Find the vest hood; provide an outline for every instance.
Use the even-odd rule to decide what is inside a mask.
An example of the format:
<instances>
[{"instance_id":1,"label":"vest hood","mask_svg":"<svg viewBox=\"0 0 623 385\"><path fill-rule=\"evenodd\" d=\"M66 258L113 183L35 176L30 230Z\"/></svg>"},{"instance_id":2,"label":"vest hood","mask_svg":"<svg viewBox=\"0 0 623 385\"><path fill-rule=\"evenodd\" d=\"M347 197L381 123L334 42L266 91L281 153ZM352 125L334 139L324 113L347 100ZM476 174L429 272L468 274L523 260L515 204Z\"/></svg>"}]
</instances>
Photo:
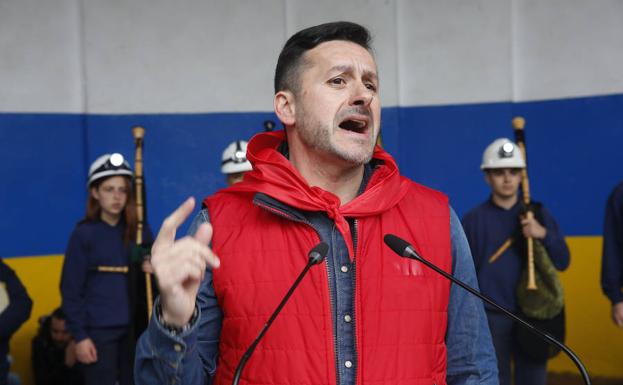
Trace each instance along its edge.
<instances>
[{"instance_id":1,"label":"vest hood","mask_svg":"<svg viewBox=\"0 0 623 385\"><path fill-rule=\"evenodd\" d=\"M245 174L244 181L234 185L224 191L235 193L263 193L294 208L306 211L322 211L327 213L329 217L335 221L338 228L346 239L351 239L350 232L346 217L360 218L379 214L388 210L400 202L407 192L409 184L408 180L400 175L395 160L379 146L374 147L373 159L378 160L380 164L375 170L364 192L351 201L344 205L340 205L340 200L336 195L320 188L310 186L292 164L278 149L286 139L285 131L272 132L257 134L250 141L247 150L247 157L253 166L253 170ZM349 243L349 250L353 256L353 251Z\"/></svg>"}]
</instances>

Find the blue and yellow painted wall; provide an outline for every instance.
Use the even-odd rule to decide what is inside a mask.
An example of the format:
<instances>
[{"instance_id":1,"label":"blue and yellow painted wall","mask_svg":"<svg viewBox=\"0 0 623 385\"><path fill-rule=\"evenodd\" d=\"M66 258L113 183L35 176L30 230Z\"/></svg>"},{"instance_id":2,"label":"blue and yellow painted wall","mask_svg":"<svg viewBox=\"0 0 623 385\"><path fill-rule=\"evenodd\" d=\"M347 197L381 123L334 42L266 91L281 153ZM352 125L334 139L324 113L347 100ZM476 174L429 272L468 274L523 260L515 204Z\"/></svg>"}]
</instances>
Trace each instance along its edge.
<instances>
[{"instance_id":1,"label":"blue and yellow painted wall","mask_svg":"<svg viewBox=\"0 0 623 385\"><path fill-rule=\"evenodd\" d=\"M31 318L10 342L15 365L25 384L30 384L30 341L36 330L37 318L60 305L59 282L65 244L75 223L84 215L86 174L89 164L101 153L117 151L133 157L132 125L146 127L144 162L146 176L148 220L156 230L165 216L188 196L203 197L225 186L219 168L221 151L231 140L249 137L263 129L263 121L272 119L272 73L279 49L288 35L305 26L341 18L363 23L373 31L381 81L383 140L406 176L447 193L459 215L488 197L479 167L482 149L495 138L512 135L510 120L519 114L526 119L529 166L533 196L547 205L559 221L572 251L572 265L562 276L567 296L568 345L579 354L593 375L623 378L623 332L609 321L609 304L599 289L602 214L609 191L623 178L623 71L623 3L616 1L573 3L557 0L454 1L446 2L394 0L379 2L357 0L306 2L302 0L218 1L183 0L168 4L140 0L124 3L65 0L53 3L32 1L4 2L0 7L0 35L13 37L0 40L0 217L0 255L16 270L35 302ZM574 365L562 356L551 361L550 370L575 372Z\"/></svg>"}]
</instances>

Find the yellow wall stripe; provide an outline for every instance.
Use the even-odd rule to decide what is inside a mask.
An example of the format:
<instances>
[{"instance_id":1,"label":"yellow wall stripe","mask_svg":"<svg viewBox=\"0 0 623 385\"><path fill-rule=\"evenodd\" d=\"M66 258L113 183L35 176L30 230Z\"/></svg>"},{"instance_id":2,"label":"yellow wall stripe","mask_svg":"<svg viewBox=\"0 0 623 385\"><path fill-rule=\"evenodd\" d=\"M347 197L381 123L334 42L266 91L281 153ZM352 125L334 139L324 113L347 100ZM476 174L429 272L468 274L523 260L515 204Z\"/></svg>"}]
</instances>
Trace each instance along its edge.
<instances>
[{"instance_id":1,"label":"yellow wall stripe","mask_svg":"<svg viewBox=\"0 0 623 385\"><path fill-rule=\"evenodd\" d=\"M11 340L10 347L10 354L15 358L11 371L17 372L21 377L23 385L34 384L31 361L31 342L38 329L38 320L41 315L48 314L61 304L59 285L63 259L63 255L51 255L49 256L13 258L3 259L6 263L14 269L27 290L29 295L33 301L33 307L30 318L18 331Z\"/></svg>"},{"instance_id":2,"label":"yellow wall stripe","mask_svg":"<svg viewBox=\"0 0 623 385\"><path fill-rule=\"evenodd\" d=\"M582 360L592 376L623 378L623 365L621 364L620 351L623 344L623 330L615 327L610 318L610 304L601 291L599 278L600 274L602 237L567 237L571 253L571 264L569 269L561 275L566 294L567 338L566 343ZM16 333L11 342L11 353L15 360L12 370L18 372L24 385L33 384L31 369L31 341L38 327L37 320L41 315L49 313L60 304L59 286L63 255L51 255L51 256L12 258L4 260L17 272L34 302L31 319ZM576 366L562 353L549 363L549 370L555 372L566 372L577 373Z\"/></svg>"}]
</instances>

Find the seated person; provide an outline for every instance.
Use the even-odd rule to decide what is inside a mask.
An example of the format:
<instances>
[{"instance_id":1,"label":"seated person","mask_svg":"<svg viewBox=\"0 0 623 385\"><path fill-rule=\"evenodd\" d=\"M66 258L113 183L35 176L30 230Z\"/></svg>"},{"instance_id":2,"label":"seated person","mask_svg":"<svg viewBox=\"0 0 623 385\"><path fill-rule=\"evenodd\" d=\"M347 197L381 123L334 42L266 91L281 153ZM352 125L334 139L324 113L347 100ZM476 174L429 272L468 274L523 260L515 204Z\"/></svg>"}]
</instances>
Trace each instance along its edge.
<instances>
[{"instance_id":1,"label":"seated person","mask_svg":"<svg viewBox=\"0 0 623 385\"><path fill-rule=\"evenodd\" d=\"M82 375L76 364L75 342L66 328L65 321L65 315L61 309L57 308L52 314L41 318L39 331L32 341L32 360L36 385L80 385L84 384Z\"/></svg>"}]
</instances>

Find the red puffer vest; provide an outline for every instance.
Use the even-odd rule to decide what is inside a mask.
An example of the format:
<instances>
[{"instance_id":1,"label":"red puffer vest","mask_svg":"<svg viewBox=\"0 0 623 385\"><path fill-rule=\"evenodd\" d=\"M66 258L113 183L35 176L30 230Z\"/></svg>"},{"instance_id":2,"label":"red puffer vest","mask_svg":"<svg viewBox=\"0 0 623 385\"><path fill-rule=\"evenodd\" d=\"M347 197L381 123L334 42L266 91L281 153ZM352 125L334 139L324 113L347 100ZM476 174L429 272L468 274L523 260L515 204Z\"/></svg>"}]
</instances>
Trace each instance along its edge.
<instances>
[{"instance_id":1,"label":"red puffer vest","mask_svg":"<svg viewBox=\"0 0 623 385\"><path fill-rule=\"evenodd\" d=\"M446 362L445 336L450 285L446 280L415 261L399 257L383 244L383 236L390 232L410 241L419 253L447 271L451 270L449 205L445 196L401 177L393 159L378 147L373 157L385 162L375 170L364 193L342 207L335 195L308 185L286 159L275 150L284 138L281 132L257 135L249 144L248 155L255 169L246 175L244 181L205 200L214 227L213 248L222 261L221 267L213 272L213 281L223 318L215 385L230 384L238 362L307 262L307 252L320 241L311 225L292 220L287 212L277 207L253 203L253 193L261 192L294 209L326 212L335 222L347 243L355 262L355 321L357 360L357 384L394 385L445 384ZM241 384L272 384L327 385L336 383L335 349L327 268L325 263L312 267L261 342L245 368ZM354 217L357 221L357 249L353 250L352 238L345 217Z\"/></svg>"}]
</instances>

